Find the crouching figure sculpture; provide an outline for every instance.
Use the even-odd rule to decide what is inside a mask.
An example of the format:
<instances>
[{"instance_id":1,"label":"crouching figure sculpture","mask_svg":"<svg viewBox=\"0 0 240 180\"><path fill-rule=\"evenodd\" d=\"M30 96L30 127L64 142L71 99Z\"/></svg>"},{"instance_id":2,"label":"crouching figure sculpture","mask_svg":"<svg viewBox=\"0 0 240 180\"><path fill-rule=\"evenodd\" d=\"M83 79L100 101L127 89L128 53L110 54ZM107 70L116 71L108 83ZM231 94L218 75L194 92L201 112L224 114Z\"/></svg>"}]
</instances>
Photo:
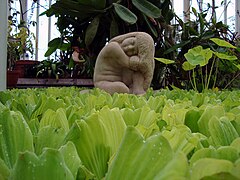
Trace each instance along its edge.
<instances>
[{"instance_id":1,"label":"crouching figure sculpture","mask_svg":"<svg viewBox=\"0 0 240 180\"><path fill-rule=\"evenodd\" d=\"M154 42L151 36L146 33L142 32L132 32L122 35L118 36L110 40L110 42L102 49L97 58L93 78L95 87L102 89L111 94L116 93L114 92L121 93L144 94L149 87L152 80L154 69L154 52L155 54Z\"/></svg>"}]
</instances>

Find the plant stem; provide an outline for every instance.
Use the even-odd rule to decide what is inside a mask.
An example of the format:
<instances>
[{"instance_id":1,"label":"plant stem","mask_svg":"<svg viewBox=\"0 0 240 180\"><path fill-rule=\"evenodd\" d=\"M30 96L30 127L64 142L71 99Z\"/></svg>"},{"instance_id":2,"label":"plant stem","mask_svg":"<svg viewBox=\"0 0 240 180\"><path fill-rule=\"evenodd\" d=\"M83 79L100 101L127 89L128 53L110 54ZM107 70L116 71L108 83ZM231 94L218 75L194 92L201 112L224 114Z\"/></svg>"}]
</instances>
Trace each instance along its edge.
<instances>
[{"instance_id":1,"label":"plant stem","mask_svg":"<svg viewBox=\"0 0 240 180\"><path fill-rule=\"evenodd\" d=\"M231 79L231 81L227 83L227 85L222 89L225 90L236 78L240 75L240 71L235 77Z\"/></svg>"},{"instance_id":2,"label":"plant stem","mask_svg":"<svg viewBox=\"0 0 240 180\"><path fill-rule=\"evenodd\" d=\"M206 88L208 76L208 65L206 65L205 68L205 82L204 83Z\"/></svg>"},{"instance_id":3,"label":"plant stem","mask_svg":"<svg viewBox=\"0 0 240 180\"><path fill-rule=\"evenodd\" d=\"M194 88L194 86L191 78L190 71L188 72L190 73L188 73L191 86Z\"/></svg>"},{"instance_id":4,"label":"plant stem","mask_svg":"<svg viewBox=\"0 0 240 180\"><path fill-rule=\"evenodd\" d=\"M194 87L195 91L199 91L197 89L196 83L195 72L193 68L193 76L192 74L193 78Z\"/></svg>"},{"instance_id":5,"label":"plant stem","mask_svg":"<svg viewBox=\"0 0 240 180\"><path fill-rule=\"evenodd\" d=\"M217 77L218 71L218 60L216 63L216 70L215 74L214 81L212 88L214 88L216 84Z\"/></svg>"},{"instance_id":6,"label":"plant stem","mask_svg":"<svg viewBox=\"0 0 240 180\"><path fill-rule=\"evenodd\" d=\"M215 63L216 57L215 55L211 66L211 67L208 77L207 86L206 84L206 89L208 89L211 77L214 65Z\"/></svg>"},{"instance_id":7,"label":"plant stem","mask_svg":"<svg viewBox=\"0 0 240 180\"><path fill-rule=\"evenodd\" d=\"M202 84L203 89L205 89L204 77L203 76L203 71L202 67L200 67L201 71L200 70L201 74L201 78Z\"/></svg>"}]
</instances>

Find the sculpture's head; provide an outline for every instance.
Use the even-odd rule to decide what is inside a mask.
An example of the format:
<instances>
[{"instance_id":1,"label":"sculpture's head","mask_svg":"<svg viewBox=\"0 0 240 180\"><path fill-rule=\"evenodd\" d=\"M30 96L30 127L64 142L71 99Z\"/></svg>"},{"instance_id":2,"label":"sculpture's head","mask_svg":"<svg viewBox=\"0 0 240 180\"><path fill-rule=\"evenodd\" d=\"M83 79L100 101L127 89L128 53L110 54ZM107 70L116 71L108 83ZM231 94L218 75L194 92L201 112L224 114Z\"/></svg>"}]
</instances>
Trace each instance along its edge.
<instances>
[{"instance_id":1,"label":"sculpture's head","mask_svg":"<svg viewBox=\"0 0 240 180\"><path fill-rule=\"evenodd\" d=\"M118 36L112 39L110 42L118 42L124 51L128 56L137 55L139 55L143 57L148 55L153 56L154 50L154 42L152 38L149 34L142 32L132 32L122 35Z\"/></svg>"},{"instance_id":2,"label":"sculpture's head","mask_svg":"<svg viewBox=\"0 0 240 180\"><path fill-rule=\"evenodd\" d=\"M120 45L123 50L126 54L126 55L131 56L136 55L138 54L138 50L137 45L136 37L129 37L125 39L125 41L124 39Z\"/></svg>"}]
</instances>

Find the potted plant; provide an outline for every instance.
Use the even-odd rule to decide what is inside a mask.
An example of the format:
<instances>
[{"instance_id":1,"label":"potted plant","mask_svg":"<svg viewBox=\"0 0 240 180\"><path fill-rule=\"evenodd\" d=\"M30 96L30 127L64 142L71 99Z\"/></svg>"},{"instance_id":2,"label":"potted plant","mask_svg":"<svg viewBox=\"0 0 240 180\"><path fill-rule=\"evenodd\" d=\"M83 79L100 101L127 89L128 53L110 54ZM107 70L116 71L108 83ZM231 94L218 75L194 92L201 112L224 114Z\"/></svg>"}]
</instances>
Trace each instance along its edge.
<instances>
[{"instance_id":1,"label":"potted plant","mask_svg":"<svg viewBox=\"0 0 240 180\"><path fill-rule=\"evenodd\" d=\"M7 86L11 88L16 86L17 80L19 77L23 77L24 75L24 68L16 68L18 60L23 59L29 59L29 54L32 55L34 53L32 40L36 39L35 38L34 34L30 32L27 25L25 20L23 18L22 5L21 0L19 0L20 7L21 11L20 12L13 8L12 5L13 1L9 1L8 3L9 7L9 11L12 13L8 16L8 31L7 52Z\"/></svg>"}]
</instances>

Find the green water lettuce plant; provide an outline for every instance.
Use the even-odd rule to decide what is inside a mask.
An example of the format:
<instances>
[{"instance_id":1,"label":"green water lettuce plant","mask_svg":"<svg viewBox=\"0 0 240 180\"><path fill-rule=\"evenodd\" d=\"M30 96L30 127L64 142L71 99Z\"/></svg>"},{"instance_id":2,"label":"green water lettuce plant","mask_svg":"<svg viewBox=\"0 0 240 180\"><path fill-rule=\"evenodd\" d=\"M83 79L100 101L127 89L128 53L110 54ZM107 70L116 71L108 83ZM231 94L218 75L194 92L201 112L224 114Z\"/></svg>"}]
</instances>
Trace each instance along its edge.
<instances>
[{"instance_id":1,"label":"green water lettuce plant","mask_svg":"<svg viewBox=\"0 0 240 180\"><path fill-rule=\"evenodd\" d=\"M72 87L64 88L27 89L17 89L10 91L0 92L0 178L5 179L63 179L138 179L143 177L149 179L202 179L206 178L217 179L221 177L228 179L239 179L240 163L240 125L239 118L240 112L239 91L206 91L202 93L177 89L156 91L149 90L145 95L139 96L128 94L117 94L111 95L98 89L91 89L87 93L81 89Z\"/></svg>"}]
</instances>

